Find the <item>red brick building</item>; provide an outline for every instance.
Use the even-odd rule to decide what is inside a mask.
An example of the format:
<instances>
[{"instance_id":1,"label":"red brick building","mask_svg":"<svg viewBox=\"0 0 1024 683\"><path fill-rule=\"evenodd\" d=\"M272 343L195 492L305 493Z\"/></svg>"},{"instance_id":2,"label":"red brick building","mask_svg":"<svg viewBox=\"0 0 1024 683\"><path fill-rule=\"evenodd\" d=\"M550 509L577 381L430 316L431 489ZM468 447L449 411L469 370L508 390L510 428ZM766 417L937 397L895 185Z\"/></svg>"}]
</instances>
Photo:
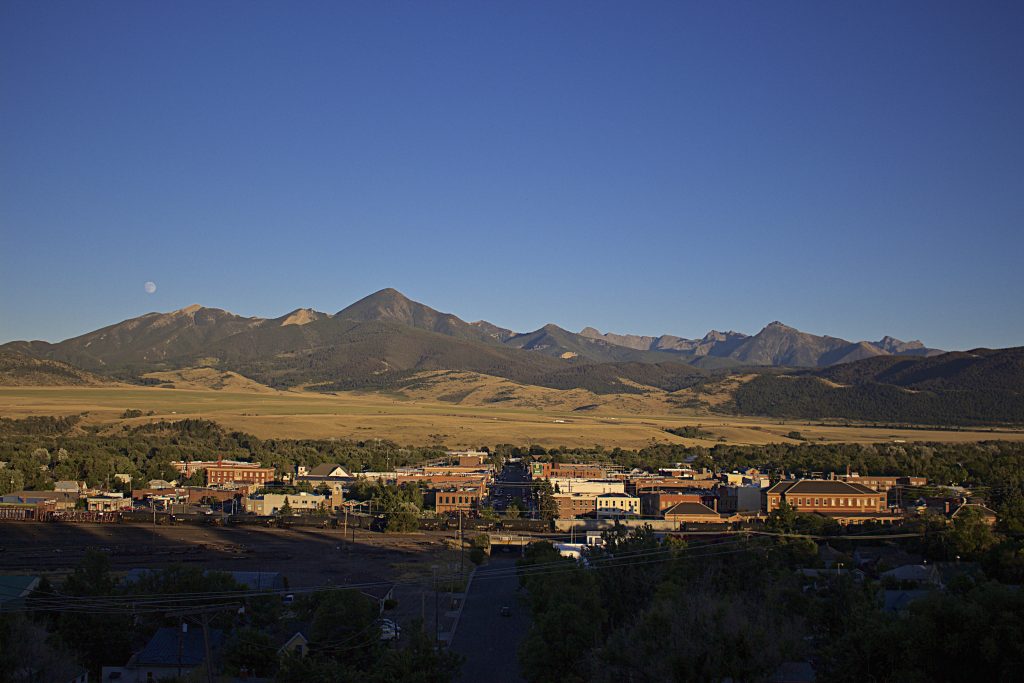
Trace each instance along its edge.
<instances>
[{"instance_id":1,"label":"red brick building","mask_svg":"<svg viewBox=\"0 0 1024 683\"><path fill-rule=\"evenodd\" d=\"M549 479L555 477L583 479L604 479L607 473L605 468L597 464L532 462L531 467L531 478L536 479Z\"/></svg>"},{"instance_id":2,"label":"red brick building","mask_svg":"<svg viewBox=\"0 0 1024 683\"><path fill-rule=\"evenodd\" d=\"M779 509L784 499L792 509L801 512L815 512L830 516L846 516L852 514L887 513L887 496L864 485L836 480L799 480L797 481L782 481L771 487L766 493L766 509L769 513Z\"/></svg>"},{"instance_id":3,"label":"red brick building","mask_svg":"<svg viewBox=\"0 0 1024 683\"><path fill-rule=\"evenodd\" d=\"M484 490L482 487L450 487L433 491L435 509L438 514L444 514L454 512L474 512L480 508Z\"/></svg>"},{"instance_id":4,"label":"red brick building","mask_svg":"<svg viewBox=\"0 0 1024 683\"><path fill-rule=\"evenodd\" d=\"M274 481L276 474L274 468L264 468L255 463L248 463L228 464L224 463L211 466L205 468L207 485L221 485L233 482L245 482L262 486L269 482Z\"/></svg>"}]
</instances>

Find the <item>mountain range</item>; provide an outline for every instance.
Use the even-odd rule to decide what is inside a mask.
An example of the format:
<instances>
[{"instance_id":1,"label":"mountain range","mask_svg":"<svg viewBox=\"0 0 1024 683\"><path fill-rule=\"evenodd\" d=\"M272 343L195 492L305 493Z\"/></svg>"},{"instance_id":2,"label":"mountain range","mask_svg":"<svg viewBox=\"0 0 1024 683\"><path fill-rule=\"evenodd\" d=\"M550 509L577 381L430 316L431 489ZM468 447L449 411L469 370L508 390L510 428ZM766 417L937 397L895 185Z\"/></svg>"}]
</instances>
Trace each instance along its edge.
<instances>
[{"instance_id":1,"label":"mountain range","mask_svg":"<svg viewBox=\"0 0 1024 683\"><path fill-rule=\"evenodd\" d=\"M823 367L871 357L891 355L929 356L941 353L918 342L904 342L888 337L876 342L852 342L833 337L812 335L774 321L752 337L743 333L712 331L699 340L667 335L656 337L607 333L588 327L575 334L551 323L531 332L519 333L485 321L469 322L411 300L394 289L383 289L333 314L302 308L272 319L239 316L227 311L195 305L168 313L150 313L54 344L39 341L6 343L0 349L36 358L62 361L86 370L122 374L135 370L174 367L201 361L280 365L272 359L307 357L315 363L330 357L339 363L376 366L373 371L408 370L433 359L464 357L455 365L499 363L523 364L544 370L588 363L686 363L703 369L747 366ZM564 362L551 364L547 357Z\"/></svg>"},{"instance_id":2,"label":"mountain range","mask_svg":"<svg viewBox=\"0 0 1024 683\"><path fill-rule=\"evenodd\" d=\"M150 313L56 343L23 340L0 345L0 384L94 384L111 381L160 384L184 371L207 368L206 373L281 389L296 388L326 392L357 389L401 391L459 376L500 378L517 384L561 390L584 389L596 394L650 394L655 391L676 406L716 392L729 398L717 408L761 415L957 423L957 419L1024 423L1024 353L1020 348L948 353L888 337L874 342L851 342L837 337L812 335L774 321L755 334L712 331L700 339L603 333L590 326L576 333L551 324L524 334L484 321L469 322L409 299L394 289L384 289L332 314L301 307L277 318L242 317L224 310L193 305L170 313Z\"/></svg>"}]
</instances>

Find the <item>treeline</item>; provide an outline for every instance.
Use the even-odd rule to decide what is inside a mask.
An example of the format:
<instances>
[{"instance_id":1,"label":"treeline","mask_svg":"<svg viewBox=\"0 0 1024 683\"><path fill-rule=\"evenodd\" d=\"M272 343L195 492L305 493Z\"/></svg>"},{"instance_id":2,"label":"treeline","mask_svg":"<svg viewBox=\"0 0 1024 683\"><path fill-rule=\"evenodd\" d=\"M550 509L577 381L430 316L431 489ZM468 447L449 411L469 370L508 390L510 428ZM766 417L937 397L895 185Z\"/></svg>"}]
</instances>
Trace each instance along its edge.
<instances>
[{"instance_id":1,"label":"treeline","mask_svg":"<svg viewBox=\"0 0 1024 683\"><path fill-rule=\"evenodd\" d=\"M634 535L606 534L607 547L588 554L587 568L563 557L546 542L531 546L520 564L521 580L528 589L533 622L518 654L527 681L621 681L770 680L784 662L812 662L819 681L1016 680L1024 651L1024 641L1017 636L1024 627L1024 593L977 576L964 576L942 593L936 592L914 603L902 615L882 610L879 584L824 572L824 586L807 585L797 569L821 567L816 544L805 538L774 537L744 540L683 542L673 539L660 542L643 529Z\"/></svg>"},{"instance_id":2,"label":"treeline","mask_svg":"<svg viewBox=\"0 0 1024 683\"><path fill-rule=\"evenodd\" d=\"M950 389L910 390L896 385L868 382L844 386L833 386L815 377L795 377L763 375L741 385L737 390L733 400L735 413L785 418L817 419L830 417L879 422L899 422L943 425L1024 424L1024 391L993 388L983 389Z\"/></svg>"},{"instance_id":3,"label":"treeline","mask_svg":"<svg viewBox=\"0 0 1024 683\"><path fill-rule=\"evenodd\" d=\"M0 462L6 462L0 481L0 494L22 489L51 490L57 480L85 481L92 486L112 484L116 473L130 474L136 486L152 479L176 480L181 476L169 463L173 461L223 458L256 462L276 468L279 473L292 473L297 465L312 467L325 463L338 463L351 472L376 471L420 463L443 456L445 448L434 446L404 446L388 440L294 439L261 439L245 433L228 431L212 421L190 419L172 422L159 422L124 428L117 434L77 433L74 420L67 418L32 418L24 420L11 420L0 444Z\"/></svg>"},{"instance_id":4,"label":"treeline","mask_svg":"<svg viewBox=\"0 0 1024 683\"><path fill-rule=\"evenodd\" d=\"M65 434L81 422L81 416L76 415L68 416L30 416L22 419L0 418L0 436L26 435L31 436L48 436Z\"/></svg>"}]
</instances>

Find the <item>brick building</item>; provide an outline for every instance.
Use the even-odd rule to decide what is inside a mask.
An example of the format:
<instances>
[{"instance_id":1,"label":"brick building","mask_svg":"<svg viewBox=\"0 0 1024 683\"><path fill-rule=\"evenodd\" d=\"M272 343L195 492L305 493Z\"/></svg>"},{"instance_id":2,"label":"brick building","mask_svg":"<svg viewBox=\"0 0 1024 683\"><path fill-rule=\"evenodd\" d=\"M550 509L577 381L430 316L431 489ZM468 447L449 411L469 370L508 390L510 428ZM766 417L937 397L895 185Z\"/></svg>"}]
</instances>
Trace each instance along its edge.
<instances>
[{"instance_id":1,"label":"brick building","mask_svg":"<svg viewBox=\"0 0 1024 683\"><path fill-rule=\"evenodd\" d=\"M558 517L564 519L574 518L587 516L591 517L595 516L597 493L560 493L552 495L558 507Z\"/></svg>"},{"instance_id":2,"label":"brick building","mask_svg":"<svg viewBox=\"0 0 1024 683\"><path fill-rule=\"evenodd\" d=\"M428 497L433 494L435 510L439 514L445 514L455 512L474 512L480 508L484 492L483 487L447 487L428 492Z\"/></svg>"},{"instance_id":3,"label":"brick building","mask_svg":"<svg viewBox=\"0 0 1024 683\"><path fill-rule=\"evenodd\" d=\"M608 475L605 468L597 464L567 463L533 462L530 470L532 479L549 479L556 477L578 479L603 479Z\"/></svg>"},{"instance_id":4,"label":"brick building","mask_svg":"<svg viewBox=\"0 0 1024 683\"><path fill-rule=\"evenodd\" d=\"M207 485L221 485L233 482L245 482L262 486L275 480L276 473L274 468L265 468L255 463L238 463L228 464L216 464L205 468Z\"/></svg>"},{"instance_id":5,"label":"brick building","mask_svg":"<svg viewBox=\"0 0 1024 683\"><path fill-rule=\"evenodd\" d=\"M851 514L883 513L887 512L887 495L874 490L862 484L833 480L798 480L796 481L781 481L766 491L766 509L769 513L779 508L784 499L792 509L801 512L815 512L830 516L847 516Z\"/></svg>"}]
</instances>

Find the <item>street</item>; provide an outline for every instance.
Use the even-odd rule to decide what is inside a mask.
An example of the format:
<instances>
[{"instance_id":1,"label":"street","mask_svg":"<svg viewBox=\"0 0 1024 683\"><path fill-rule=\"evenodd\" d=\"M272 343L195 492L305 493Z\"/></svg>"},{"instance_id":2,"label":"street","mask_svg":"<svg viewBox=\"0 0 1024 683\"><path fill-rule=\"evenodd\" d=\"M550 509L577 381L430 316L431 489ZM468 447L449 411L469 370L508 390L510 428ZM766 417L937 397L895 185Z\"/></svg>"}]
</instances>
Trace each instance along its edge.
<instances>
[{"instance_id":1,"label":"street","mask_svg":"<svg viewBox=\"0 0 1024 683\"><path fill-rule=\"evenodd\" d=\"M489 681L496 683L518 683L523 680L519 672L517 650L529 626L528 606L525 602L525 592L518 592L518 579L513 572L519 553L498 551L487 564L478 569L470 589L451 648L465 657L459 680L464 682ZM502 616L502 607L509 607L510 616ZM492 572L500 572L496 577Z\"/></svg>"}]
</instances>

